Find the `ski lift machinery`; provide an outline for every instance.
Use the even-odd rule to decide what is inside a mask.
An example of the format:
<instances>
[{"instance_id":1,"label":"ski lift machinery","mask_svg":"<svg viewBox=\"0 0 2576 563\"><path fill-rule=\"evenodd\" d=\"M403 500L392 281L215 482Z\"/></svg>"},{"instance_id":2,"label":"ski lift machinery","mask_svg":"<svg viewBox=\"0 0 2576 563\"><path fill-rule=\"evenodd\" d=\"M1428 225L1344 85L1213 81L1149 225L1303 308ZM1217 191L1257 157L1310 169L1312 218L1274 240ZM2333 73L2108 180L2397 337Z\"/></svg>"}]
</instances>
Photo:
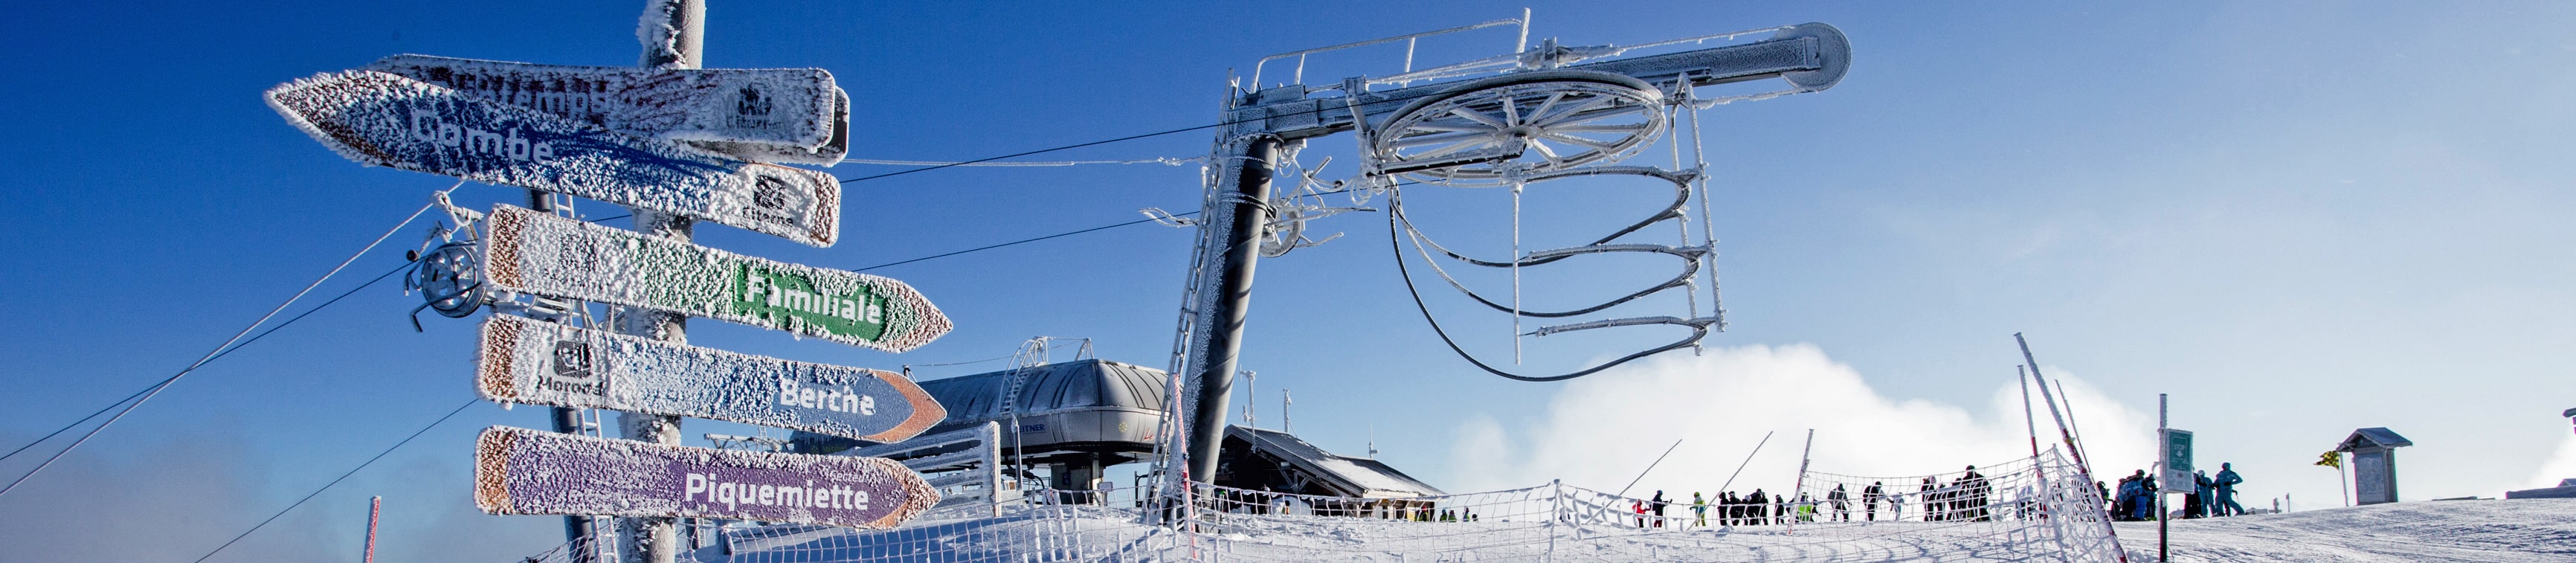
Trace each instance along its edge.
<instances>
[{"instance_id":1,"label":"ski lift machinery","mask_svg":"<svg viewBox=\"0 0 2576 563\"><path fill-rule=\"evenodd\" d=\"M1199 233L1174 344L1169 412L1157 433L1159 483L1213 480L1256 260L1324 242L1305 236L1306 221L1365 208L1374 197L1384 197L1391 237L1404 241L1443 279L1475 302L1512 316L1516 352L1521 338L1616 327L1664 325L1687 329L1688 337L1569 373L1532 376L1506 371L1460 347L1423 302L1399 247L1396 262L1425 318L1462 358L1495 375L1532 382L1570 379L1661 352L1695 346L1711 331L1725 328L1711 258L1714 241L1704 189L1708 171L1701 156L1696 111L1724 104L1825 90L1840 81L1851 58L1847 39L1828 24L1808 23L1629 45L1565 46L1550 38L1530 45L1528 11L1519 18L1279 54L1258 61L1249 87L1231 86L1206 174L1203 207L1197 218L1184 220L1150 208L1146 213L1174 226L1197 225ZM1518 248L1521 192L1530 185L1576 177L1620 178L1671 186L1677 197L1663 209L1587 244L1533 251ZM1680 259L1679 275L1603 303L1562 310L1524 310L1519 293L1519 270L1590 254L1656 254ZM1474 258L1434 242L1406 217L1402 187L1441 188L1503 188L1513 199L1514 256ZM1384 77L1356 76L1318 85L1305 82L1305 62L1314 54L1400 42L1406 47L1402 70ZM1412 56L1424 38L1511 26L1519 29L1509 53L1417 70ZM1307 140L1347 132L1356 135L1362 162L1356 178L1322 183L1294 156ZM1578 319L1642 297L1675 290L1691 296L1686 314ZM1491 297L1460 284L1438 261L1512 271L1513 296ZM1691 122L1691 136L1675 139L1673 168L1620 164L1677 129L1677 119ZM1648 226L1678 224L1678 244L1624 241ZM1777 80L1778 89L1713 96L1713 86ZM1350 192L1352 206L1323 206L1321 194ZM1265 73L1288 70L1289 81L1263 89ZM1280 196L1271 187L1282 171L1297 183ZM1695 236L1688 227L1695 201L1701 228ZM1522 333L1524 318L1548 324ZM1703 288L1710 299L1703 311L1696 296Z\"/></svg>"}]
</instances>

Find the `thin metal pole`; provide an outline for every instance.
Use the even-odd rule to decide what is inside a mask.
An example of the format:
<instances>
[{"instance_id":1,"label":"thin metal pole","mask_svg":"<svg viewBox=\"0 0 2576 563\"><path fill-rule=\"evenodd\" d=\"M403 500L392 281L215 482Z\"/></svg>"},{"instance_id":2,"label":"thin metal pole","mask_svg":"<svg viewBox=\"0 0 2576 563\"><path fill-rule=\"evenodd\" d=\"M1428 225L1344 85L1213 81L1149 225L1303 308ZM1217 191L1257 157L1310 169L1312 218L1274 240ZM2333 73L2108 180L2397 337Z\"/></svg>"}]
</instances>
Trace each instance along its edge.
<instances>
[{"instance_id":1,"label":"thin metal pole","mask_svg":"<svg viewBox=\"0 0 2576 563\"><path fill-rule=\"evenodd\" d=\"M1228 210L1229 224L1202 223L1202 228L1225 228L1209 241L1221 264L1215 276L1205 277L1200 293L1208 308L1200 314L1207 345L1189 350L1201 360L1188 364L1196 367L1199 388L1188 445L1188 478L1212 483L1222 442L1233 376L1237 369L1255 266L1260 255L1261 231L1268 219L1267 203L1272 193L1273 162L1283 142L1274 136L1258 136L1237 144L1244 148L1224 161L1235 169L1234 192L1218 195L1227 201L1217 208Z\"/></svg>"},{"instance_id":2,"label":"thin metal pole","mask_svg":"<svg viewBox=\"0 0 2576 563\"><path fill-rule=\"evenodd\" d=\"M2160 491L2155 495L2158 524L2158 562L2168 561L2169 547L2168 537L2170 514L2165 492ZM2158 434L2160 458L2156 463L2160 473L2171 454L2164 451L2171 447L2172 442L2167 435L2169 428L2168 407L2169 395L2164 393L2159 393L2159 419ZM2168 489L2175 484L2167 483Z\"/></svg>"},{"instance_id":3,"label":"thin metal pole","mask_svg":"<svg viewBox=\"0 0 2576 563\"><path fill-rule=\"evenodd\" d=\"M1617 494L1613 496L1623 497L1638 482L1654 468L1660 464L1683 440L1677 439L1673 445L1669 446L1667 450L1657 458L1635 478Z\"/></svg>"},{"instance_id":4,"label":"thin metal pole","mask_svg":"<svg viewBox=\"0 0 2576 563\"><path fill-rule=\"evenodd\" d=\"M2074 412L2071 397L2063 387L2063 379L2056 379L2053 385L2055 393L2065 405L2067 418L2066 427L2073 437L2074 447L2078 448L2080 454L2086 442L2081 435L2080 424L2077 420L2079 415ZM2051 380L2043 378L2040 382L2043 387L2052 387Z\"/></svg>"},{"instance_id":5,"label":"thin metal pole","mask_svg":"<svg viewBox=\"0 0 2576 563\"><path fill-rule=\"evenodd\" d=\"M2032 409L2029 381L2025 366L2017 366L2017 380L2020 384L2021 397L2025 411L2026 428L2030 442L2031 454L2033 459L2037 459L2041 453L2037 443L2037 436L2035 426L2035 415Z\"/></svg>"},{"instance_id":6,"label":"thin metal pole","mask_svg":"<svg viewBox=\"0 0 2576 563\"><path fill-rule=\"evenodd\" d=\"M595 551L588 540L593 537L595 528L591 516L568 515L563 517L567 541L572 547L572 558L580 562L593 559L590 553ZM558 433L579 434L583 426L579 409L567 407L552 407L551 412L553 430ZM528 207L535 211L549 213L554 212L553 197L549 192L530 188L527 192Z\"/></svg>"},{"instance_id":7,"label":"thin metal pole","mask_svg":"<svg viewBox=\"0 0 2576 563\"><path fill-rule=\"evenodd\" d=\"M381 508L381 496L371 497L371 503L364 553L362 563L373 563L373 558L377 541L377 534Z\"/></svg>"},{"instance_id":8,"label":"thin metal pole","mask_svg":"<svg viewBox=\"0 0 2576 563\"><path fill-rule=\"evenodd\" d=\"M1801 507L1796 502L1804 497L1803 488L1803 482L1807 474L1811 459L1813 439L1815 433L1815 429L1809 429L1802 454L1802 458L1798 476L1793 483L1789 517L1784 521L1784 533L1794 535L1794 524L1798 519Z\"/></svg>"},{"instance_id":9,"label":"thin metal pole","mask_svg":"<svg viewBox=\"0 0 2576 563\"><path fill-rule=\"evenodd\" d=\"M646 0L645 17L668 27L668 41L659 41L658 34L643 34L645 41L638 65L650 68L694 69L702 67L705 12L705 0ZM673 517L621 519L623 558L631 563L675 563L680 551ZM629 308L619 311L620 333L676 343L686 343L686 316L659 312L641 308ZM623 438L678 446L682 440L679 417L622 412L619 420ZM689 217L630 207L637 232L686 243L692 238L693 222Z\"/></svg>"},{"instance_id":10,"label":"thin metal pole","mask_svg":"<svg viewBox=\"0 0 2576 563\"><path fill-rule=\"evenodd\" d=\"M1772 436L1777 431L1766 432L1766 434L1753 450L1748 453L1747 457L1721 486L1718 490L1722 493L1728 490L1732 482L1741 472L1748 465L1751 460L1767 442L1768 438Z\"/></svg>"},{"instance_id":11,"label":"thin metal pole","mask_svg":"<svg viewBox=\"0 0 2576 563\"><path fill-rule=\"evenodd\" d=\"M2091 480L2094 474L2090 470L2088 461L2081 448L2076 445L2078 440L2071 429L2067 414L2060 412L2058 403L2044 375L2037 367L2037 362L2022 334L2016 332L2014 336L2032 376L2039 384L2042 399L2051 409L2053 418L2060 427L2061 438L2068 447L2077 467L2080 480ZM2119 560L2127 561L2125 548L2118 543L2116 530L2107 518L2101 521L2105 536L2110 539L2110 546Z\"/></svg>"}]
</instances>

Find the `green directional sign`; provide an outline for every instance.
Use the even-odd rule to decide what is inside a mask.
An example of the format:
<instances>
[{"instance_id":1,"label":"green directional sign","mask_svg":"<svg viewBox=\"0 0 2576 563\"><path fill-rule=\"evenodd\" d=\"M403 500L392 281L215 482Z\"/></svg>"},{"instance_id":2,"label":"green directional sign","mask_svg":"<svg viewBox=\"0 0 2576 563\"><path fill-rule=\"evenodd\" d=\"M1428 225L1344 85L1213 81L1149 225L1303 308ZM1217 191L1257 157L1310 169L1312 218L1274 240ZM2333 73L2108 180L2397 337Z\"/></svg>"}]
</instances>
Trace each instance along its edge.
<instances>
[{"instance_id":1,"label":"green directional sign","mask_svg":"<svg viewBox=\"0 0 2576 563\"><path fill-rule=\"evenodd\" d=\"M587 223L505 205L496 207L488 221L490 231L485 243L488 282L506 291L663 310L779 330L893 352L909 351L950 331L952 322L916 290L901 282L878 276L778 262Z\"/></svg>"},{"instance_id":2,"label":"green directional sign","mask_svg":"<svg viewBox=\"0 0 2576 563\"><path fill-rule=\"evenodd\" d=\"M2193 440L2193 432L2174 429L2163 429L2161 439L2162 479L2164 490L2178 493L2187 492L2194 490Z\"/></svg>"}]
</instances>

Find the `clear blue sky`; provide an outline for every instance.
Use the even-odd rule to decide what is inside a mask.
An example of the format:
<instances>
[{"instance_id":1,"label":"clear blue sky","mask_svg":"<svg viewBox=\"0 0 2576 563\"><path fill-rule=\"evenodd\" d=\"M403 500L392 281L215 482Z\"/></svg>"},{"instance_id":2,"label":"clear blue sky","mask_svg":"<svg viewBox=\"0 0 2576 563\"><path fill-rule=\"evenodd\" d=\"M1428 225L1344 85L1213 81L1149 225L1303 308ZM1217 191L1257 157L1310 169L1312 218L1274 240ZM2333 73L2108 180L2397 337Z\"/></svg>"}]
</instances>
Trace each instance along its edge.
<instances>
[{"instance_id":1,"label":"clear blue sky","mask_svg":"<svg viewBox=\"0 0 2576 563\"><path fill-rule=\"evenodd\" d=\"M1581 2L1537 5L1534 35L1576 44L1629 43L1819 20L1844 29L1857 52L1850 76L1832 91L1708 110L1731 329L1714 346L1813 344L1887 398L1979 407L2010 378L2013 332L2030 333L2044 363L2077 375L2125 407L2152 413L2156 393L2174 393L2176 426L2199 429L2204 463L2231 459L2255 481L2322 507L2336 494L2331 476L2305 464L2355 427L2388 426L2415 440L2400 469L2408 499L2494 494L2523 485L2569 434L2558 410L2576 405L2572 193L2576 36L2566 4L2259 4L1892 6ZM637 3L229 4L98 1L23 5L0 24L0 160L0 243L0 311L0 446L13 447L180 368L452 182L346 162L287 125L258 99L265 87L399 53L595 65L634 64ZM1226 73L1266 54L1515 16L1519 3L899 4L713 1L707 43L709 67L826 67L853 97L853 157L962 160L1214 122ZM401 316L418 302L388 285L367 290L193 376L0 504L0 544L31 545L35 559L191 558L468 398L471 323L430 317L419 334ZM1566 386L1500 381L1456 361L1423 326L1388 265L1381 215L1351 215L1317 224L1352 237L1263 264L1245 367L1260 370L1266 412L1283 384L1297 391L1297 431L1326 448L1357 453L1373 432L1383 459L1435 482L1468 473L1451 455L1466 420L1485 417L1524 431ZM999 357L1033 334L1094 338L1101 357L1162 366L1191 238L1181 229L1137 226L876 271L916 285L958 321L955 334L901 357L702 320L691 324L694 343L798 359L882 368ZM1195 168L1152 166L945 170L850 184L842 244L820 250L714 225L699 228L702 244L811 265L853 268L1134 219L1137 207L1196 208ZM367 495L388 497L389 561L525 556L561 540L555 518L479 516L465 500L471 435L490 424L543 428L543 410L477 406L228 553L231 560L351 555ZM1196 131L1053 154L1047 160L1202 155L1210 136ZM399 251L380 251L322 290L330 295L399 263ZM467 185L460 202L517 201L518 189ZM1310 154L1348 153L1348 137L1333 137ZM688 434L749 430L694 420ZM840 177L892 170L843 164ZM937 377L999 366L924 369Z\"/></svg>"}]
</instances>

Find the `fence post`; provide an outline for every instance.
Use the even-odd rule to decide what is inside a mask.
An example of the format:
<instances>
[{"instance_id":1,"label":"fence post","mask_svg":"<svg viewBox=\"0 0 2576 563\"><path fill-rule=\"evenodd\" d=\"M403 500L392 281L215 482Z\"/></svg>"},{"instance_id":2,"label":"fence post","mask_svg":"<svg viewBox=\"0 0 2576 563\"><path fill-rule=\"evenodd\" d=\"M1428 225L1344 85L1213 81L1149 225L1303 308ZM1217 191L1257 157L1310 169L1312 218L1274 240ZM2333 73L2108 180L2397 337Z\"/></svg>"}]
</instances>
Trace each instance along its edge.
<instances>
[{"instance_id":1,"label":"fence post","mask_svg":"<svg viewBox=\"0 0 2576 563\"><path fill-rule=\"evenodd\" d=\"M1563 519L1562 484L1561 478L1552 481L1550 491L1550 509L1548 517L1547 530L1548 541L1545 560L1551 563L1556 550L1558 522Z\"/></svg>"},{"instance_id":2,"label":"fence post","mask_svg":"<svg viewBox=\"0 0 2576 563\"><path fill-rule=\"evenodd\" d=\"M1803 483L1806 476L1811 458L1814 429L1810 429L1808 433L1797 478L1790 493L1788 517L1784 522L1784 534L1794 535L1794 525L1800 515L1799 500L1804 497Z\"/></svg>"}]
</instances>

